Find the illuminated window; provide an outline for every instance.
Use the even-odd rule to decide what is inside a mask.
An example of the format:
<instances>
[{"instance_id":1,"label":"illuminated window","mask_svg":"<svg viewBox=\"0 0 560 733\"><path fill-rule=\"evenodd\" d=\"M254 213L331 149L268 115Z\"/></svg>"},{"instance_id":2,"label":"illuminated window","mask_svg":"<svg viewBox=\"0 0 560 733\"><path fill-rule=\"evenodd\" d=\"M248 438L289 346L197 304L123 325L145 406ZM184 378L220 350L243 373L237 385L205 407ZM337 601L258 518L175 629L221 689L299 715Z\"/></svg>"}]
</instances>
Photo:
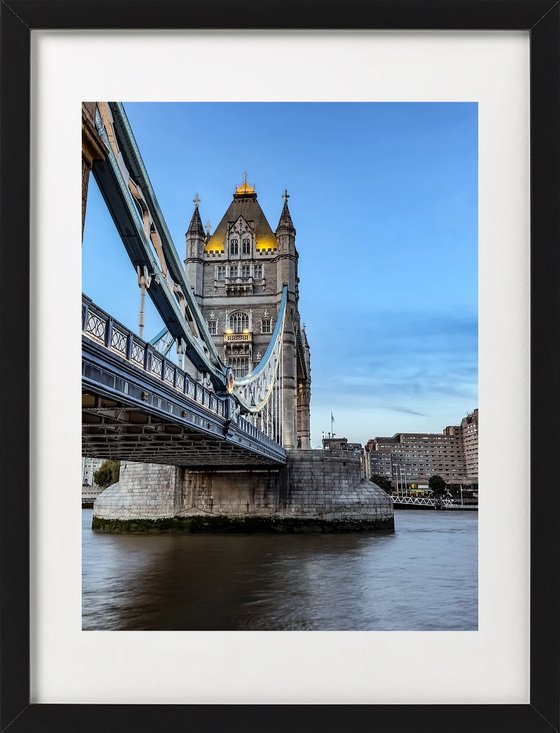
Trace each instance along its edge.
<instances>
[{"instance_id":1,"label":"illuminated window","mask_svg":"<svg viewBox=\"0 0 560 733\"><path fill-rule=\"evenodd\" d=\"M230 240L230 254L233 255L237 255L239 252L239 240L235 238Z\"/></svg>"},{"instance_id":2,"label":"illuminated window","mask_svg":"<svg viewBox=\"0 0 560 733\"><path fill-rule=\"evenodd\" d=\"M235 333L241 333L245 330L248 330L249 325L249 321L248 314L243 312L235 312L230 315L229 320L229 326L231 330Z\"/></svg>"}]
</instances>

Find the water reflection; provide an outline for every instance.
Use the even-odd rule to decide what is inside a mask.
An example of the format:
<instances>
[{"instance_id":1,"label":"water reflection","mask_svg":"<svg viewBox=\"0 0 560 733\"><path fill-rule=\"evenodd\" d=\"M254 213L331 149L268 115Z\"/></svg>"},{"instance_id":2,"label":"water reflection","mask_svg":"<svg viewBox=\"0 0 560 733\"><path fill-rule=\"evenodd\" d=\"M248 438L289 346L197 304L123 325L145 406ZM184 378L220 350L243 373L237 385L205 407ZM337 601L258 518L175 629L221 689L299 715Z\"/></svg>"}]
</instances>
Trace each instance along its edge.
<instances>
[{"instance_id":1,"label":"water reflection","mask_svg":"<svg viewBox=\"0 0 560 733\"><path fill-rule=\"evenodd\" d=\"M213 534L135 535L104 535L91 532L91 509L83 511L83 629L198 630L464 630L477 628L477 515L469 512L396 511L396 534L310 535L219 535Z\"/></svg>"}]
</instances>

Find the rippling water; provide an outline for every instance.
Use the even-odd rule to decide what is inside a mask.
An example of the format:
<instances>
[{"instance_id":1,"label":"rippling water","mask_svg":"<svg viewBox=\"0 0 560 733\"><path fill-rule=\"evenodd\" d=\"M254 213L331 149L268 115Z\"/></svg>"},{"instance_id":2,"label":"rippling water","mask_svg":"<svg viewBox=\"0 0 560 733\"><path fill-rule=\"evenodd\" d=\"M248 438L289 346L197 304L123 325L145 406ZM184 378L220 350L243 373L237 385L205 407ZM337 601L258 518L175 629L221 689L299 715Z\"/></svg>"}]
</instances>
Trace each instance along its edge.
<instances>
[{"instance_id":1,"label":"rippling water","mask_svg":"<svg viewBox=\"0 0 560 733\"><path fill-rule=\"evenodd\" d=\"M92 510L83 510L83 629L144 630L471 630L477 628L477 512L395 511L396 534L246 535L195 534L127 535L98 534L91 531Z\"/></svg>"}]
</instances>

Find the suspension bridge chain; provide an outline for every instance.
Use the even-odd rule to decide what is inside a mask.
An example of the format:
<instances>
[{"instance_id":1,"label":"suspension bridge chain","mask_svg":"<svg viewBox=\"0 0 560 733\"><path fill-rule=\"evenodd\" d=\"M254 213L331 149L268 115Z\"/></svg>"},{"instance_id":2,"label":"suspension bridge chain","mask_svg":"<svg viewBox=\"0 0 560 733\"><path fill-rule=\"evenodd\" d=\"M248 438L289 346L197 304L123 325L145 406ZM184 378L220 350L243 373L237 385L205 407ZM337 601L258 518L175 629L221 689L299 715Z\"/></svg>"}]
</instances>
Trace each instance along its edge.
<instances>
[{"instance_id":1,"label":"suspension bridge chain","mask_svg":"<svg viewBox=\"0 0 560 733\"><path fill-rule=\"evenodd\" d=\"M282 347L288 288L284 287L275 330L265 354L255 369L242 379L235 379L232 371L220 357L189 283L160 208L122 103L114 102L97 102L95 117L96 128L108 151L106 158L94 162L93 173L136 273L143 297L148 292L166 327L153 341L153 345L167 353L174 341L180 359L183 355L203 374L218 393L229 393L236 401L239 414L245 414L248 421L262 428L266 434L281 442L282 422Z\"/></svg>"}]
</instances>

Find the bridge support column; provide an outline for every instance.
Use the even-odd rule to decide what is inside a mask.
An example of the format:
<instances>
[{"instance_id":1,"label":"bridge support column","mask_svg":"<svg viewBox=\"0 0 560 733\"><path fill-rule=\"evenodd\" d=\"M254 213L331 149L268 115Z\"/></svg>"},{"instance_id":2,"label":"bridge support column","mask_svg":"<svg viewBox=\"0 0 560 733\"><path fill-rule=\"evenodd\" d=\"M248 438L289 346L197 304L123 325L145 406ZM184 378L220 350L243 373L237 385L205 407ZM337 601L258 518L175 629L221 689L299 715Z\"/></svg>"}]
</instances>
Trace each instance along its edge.
<instances>
[{"instance_id":1,"label":"bridge support column","mask_svg":"<svg viewBox=\"0 0 560 733\"><path fill-rule=\"evenodd\" d=\"M119 482L107 488L94 502L93 526L114 531L122 529L147 529L152 521L156 530L158 524L172 519L180 513L184 502L184 493L186 471L180 467L130 462L122 462Z\"/></svg>"},{"instance_id":2,"label":"bridge support column","mask_svg":"<svg viewBox=\"0 0 560 733\"><path fill-rule=\"evenodd\" d=\"M392 499L381 489L361 476L359 457L345 451L295 450L288 452L287 466L254 470L210 469L186 471L181 468L125 463L119 484L104 491L94 504L94 528L103 531L135 531L165 529L184 531L238 531L313 532L394 530Z\"/></svg>"}]
</instances>

